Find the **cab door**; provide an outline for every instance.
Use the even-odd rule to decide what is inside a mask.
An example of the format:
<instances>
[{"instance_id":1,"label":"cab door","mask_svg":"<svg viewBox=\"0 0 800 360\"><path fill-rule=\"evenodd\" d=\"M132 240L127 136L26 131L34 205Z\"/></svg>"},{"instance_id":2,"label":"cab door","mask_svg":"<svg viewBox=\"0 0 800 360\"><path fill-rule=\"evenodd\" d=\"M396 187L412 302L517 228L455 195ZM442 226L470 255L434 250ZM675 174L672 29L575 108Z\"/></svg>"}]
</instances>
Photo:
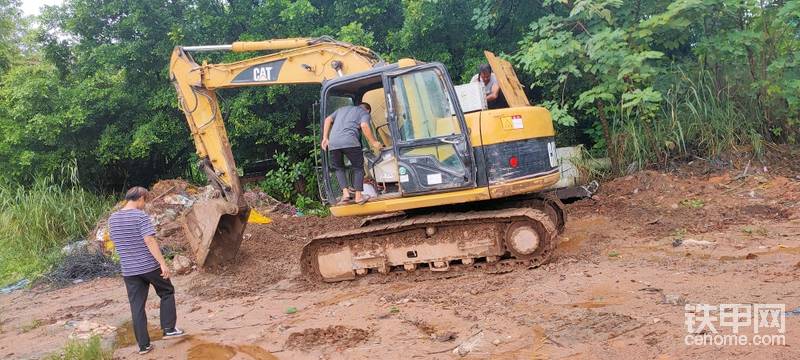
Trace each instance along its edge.
<instances>
[{"instance_id":1,"label":"cab door","mask_svg":"<svg viewBox=\"0 0 800 360\"><path fill-rule=\"evenodd\" d=\"M444 67L437 63L430 63L401 70L384 75L384 87L386 95L390 126L393 134L395 155L398 160L399 188L403 194L419 194L475 187L475 163L466 125L451 81Z\"/></svg>"}]
</instances>

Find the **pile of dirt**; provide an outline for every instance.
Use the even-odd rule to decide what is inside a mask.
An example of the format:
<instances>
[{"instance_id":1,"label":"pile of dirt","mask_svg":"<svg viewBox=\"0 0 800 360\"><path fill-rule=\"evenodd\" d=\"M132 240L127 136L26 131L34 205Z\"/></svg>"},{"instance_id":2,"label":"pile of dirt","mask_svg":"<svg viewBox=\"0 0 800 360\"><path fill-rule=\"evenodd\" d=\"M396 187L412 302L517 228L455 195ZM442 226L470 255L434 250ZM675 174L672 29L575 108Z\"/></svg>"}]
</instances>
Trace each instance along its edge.
<instances>
[{"instance_id":1,"label":"pile of dirt","mask_svg":"<svg viewBox=\"0 0 800 360\"><path fill-rule=\"evenodd\" d=\"M290 334L285 344L286 348L291 349L308 350L325 346L332 346L338 349L350 348L365 341L369 336L370 332L366 330L336 325L322 329L318 328L312 328Z\"/></svg>"},{"instance_id":2,"label":"pile of dirt","mask_svg":"<svg viewBox=\"0 0 800 360\"><path fill-rule=\"evenodd\" d=\"M632 225L638 227L643 235L661 236L683 232L702 233L720 230L736 225L746 224L754 220L779 220L797 216L800 197L800 179L770 173L768 168L751 168L746 173L742 170L722 170L699 175L689 171L676 171L669 173L643 171L604 183L594 197L571 204L568 209L577 216L596 213L624 219Z\"/></svg>"},{"instance_id":3,"label":"pile of dirt","mask_svg":"<svg viewBox=\"0 0 800 360\"><path fill-rule=\"evenodd\" d=\"M298 279L302 281L293 282L290 286L309 286L302 278L300 271L300 257L303 246L314 237L327 232L355 228L361 219L355 218L345 218L305 216L293 216L277 213L265 213L274 220L269 224L248 224L238 256L234 261L223 266L206 268L204 273L194 278L190 291L198 295L220 298L226 298L259 293L263 291L269 286L284 280Z\"/></svg>"},{"instance_id":4,"label":"pile of dirt","mask_svg":"<svg viewBox=\"0 0 800 360\"><path fill-rule=\"evenodd\" d=\"M185 239L182 227L183 218L195 203L205 201L219 196L219 192L210 186L197 187L183 180L175 179L158 181L150 190L149 199L144 210L148 214L156 229L156 235L167 254L189 252L189 246ZM108 253L113 249L107 227L108 215L99 221L94 232L95 245L103 249ZM124 205L124 201L120 201L108 214L118 210Z\"/></svg>"},{"instance_id":5,"label":"pile of dirt","mask_svg":"<svg viewBox=\"0 0 800 360\"><path fill-rule=\"evenodd\" d=\"M184 233L183 228L184 218L195 204L219 197L219 191L210 185L202 187L195 186L186 181L179 179L170 179L157 182L149 189L150 195L144 210L149 216L156 229L156 236L159 240L163 250L168 257L174 254L183 254L193 260L192 252ZM295 215L297 211L293 206L281 203L268 195L259 190L252 190L245 193L245 199L251 207L271 217L275 217ZM113 246L111 242L107 227L107 216L99 221L94 232L95 245L108 253L112 252ZM124 205L124 201L120 201L108 214L118 210ZM255 227L251 223L250 228Z\"/></svg>"}]
</instances>

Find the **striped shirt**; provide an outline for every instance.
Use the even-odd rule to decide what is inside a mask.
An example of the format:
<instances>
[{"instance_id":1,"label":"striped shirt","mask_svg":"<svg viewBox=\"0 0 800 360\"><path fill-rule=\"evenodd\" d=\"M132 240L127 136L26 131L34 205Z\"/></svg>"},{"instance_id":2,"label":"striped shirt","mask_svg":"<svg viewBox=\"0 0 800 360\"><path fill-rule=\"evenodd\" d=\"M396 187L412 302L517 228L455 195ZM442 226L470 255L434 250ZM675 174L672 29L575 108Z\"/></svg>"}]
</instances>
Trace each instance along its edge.
<instances>
[{"instance_id":1,"label":"striped shirt","mask_svg":"<svg viewBox=\"0 0 800 360\"><path fill-rule=\"evenodd\" d=\"M147 214L141 210L135 209L123 209L114 213L110 216L108 221L110 237L120 258L120 262L123 276L132 276L147 273L160 268L159 264L153 256L144 241L144 236L155 236L155 229Z\"/></svg>"}]
</instances>

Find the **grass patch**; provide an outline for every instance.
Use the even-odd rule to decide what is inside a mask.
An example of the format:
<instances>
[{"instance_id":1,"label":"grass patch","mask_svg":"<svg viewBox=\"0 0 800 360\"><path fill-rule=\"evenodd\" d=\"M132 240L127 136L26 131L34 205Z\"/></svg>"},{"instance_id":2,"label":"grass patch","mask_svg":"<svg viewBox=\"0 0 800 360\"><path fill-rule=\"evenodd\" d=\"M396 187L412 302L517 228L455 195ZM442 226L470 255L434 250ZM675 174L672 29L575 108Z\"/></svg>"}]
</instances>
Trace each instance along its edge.
<instances>
[{"instance_id":1,"label":"grass patch","mask_svg":"<svg viewBox=\"0 0 800 360\"><path fill-rule=\"evenodd\" d=\"M32 281L40 277L62 258L61 250L63 246L70 242L84 237L92 230L98 218L114 204L110 197L94 194L77 185L76 176L66 176L68 180L56 181L54 176L37 179L33 184L23 185L14 185L0 182L0 229L4 229L0 234L0 286L26 278Z\"/></svg>"},{"instance_id":2,"label":"grass patch","mask_svg":"<svg viewBox=\"0 0 800 360\"><path fill-rule=\"evenodd\" d=\"M24 333L26 333L38 328L42 326L43 322L39 319L35 319L29 323L22 326L20 330Z\"/></svg>"},{"instance_id":3,"label":"grass patch","mask_svg":"<svg viewBox=\"0 0 800 360\"><path fill-rule=\"evenodd\" d=\"M703 200L701 199L684 199L679 203L685 207L686 207L694 209L698 209L703 208L705 204Z\"/></svg>"},{"instance_id":4,"label":"grass patch","mask_svg":"<svg viewBox=\"0 0 800 360\"><path fill-rule=\"evenodd\" d=\"M53 354L45 358L47 360L111 360L113 357L113 350L109 349L103 349L99 336L94 336L85 341L71 340L65 346L59 353Z\"/></svg>"}]
</instances>

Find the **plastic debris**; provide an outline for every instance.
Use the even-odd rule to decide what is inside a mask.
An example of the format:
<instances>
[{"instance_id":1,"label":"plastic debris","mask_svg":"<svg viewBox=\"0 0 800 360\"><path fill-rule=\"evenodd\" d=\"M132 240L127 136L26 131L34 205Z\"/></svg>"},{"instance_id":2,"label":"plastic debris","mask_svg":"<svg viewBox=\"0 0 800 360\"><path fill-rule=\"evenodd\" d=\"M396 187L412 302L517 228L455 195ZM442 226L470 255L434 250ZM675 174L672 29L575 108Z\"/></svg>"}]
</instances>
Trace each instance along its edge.
<instances>
[{"instance_id":1,"label":"plastic debris","mask_svg":"<svg viewBox=\"0 0 800 360\"><path fill-rule=\"evenodd\" d=\"M247 222L249 223L262 224L268 224L272 222L272 219L260 213L256 210L255 209L251 209Z\"/></svg>"},{"instance_id":2,"label":"plastic debris","mask_svg":"<svg viewBox=\"0 0 800 360\"><path fill-rule=\"evenodd\" d=\"M23 279L18 281L18 282L8 286L0 289L0 293L5 294L7 294L25 287L30 283L28 279Z\"/></svg>"}]
</instances>

